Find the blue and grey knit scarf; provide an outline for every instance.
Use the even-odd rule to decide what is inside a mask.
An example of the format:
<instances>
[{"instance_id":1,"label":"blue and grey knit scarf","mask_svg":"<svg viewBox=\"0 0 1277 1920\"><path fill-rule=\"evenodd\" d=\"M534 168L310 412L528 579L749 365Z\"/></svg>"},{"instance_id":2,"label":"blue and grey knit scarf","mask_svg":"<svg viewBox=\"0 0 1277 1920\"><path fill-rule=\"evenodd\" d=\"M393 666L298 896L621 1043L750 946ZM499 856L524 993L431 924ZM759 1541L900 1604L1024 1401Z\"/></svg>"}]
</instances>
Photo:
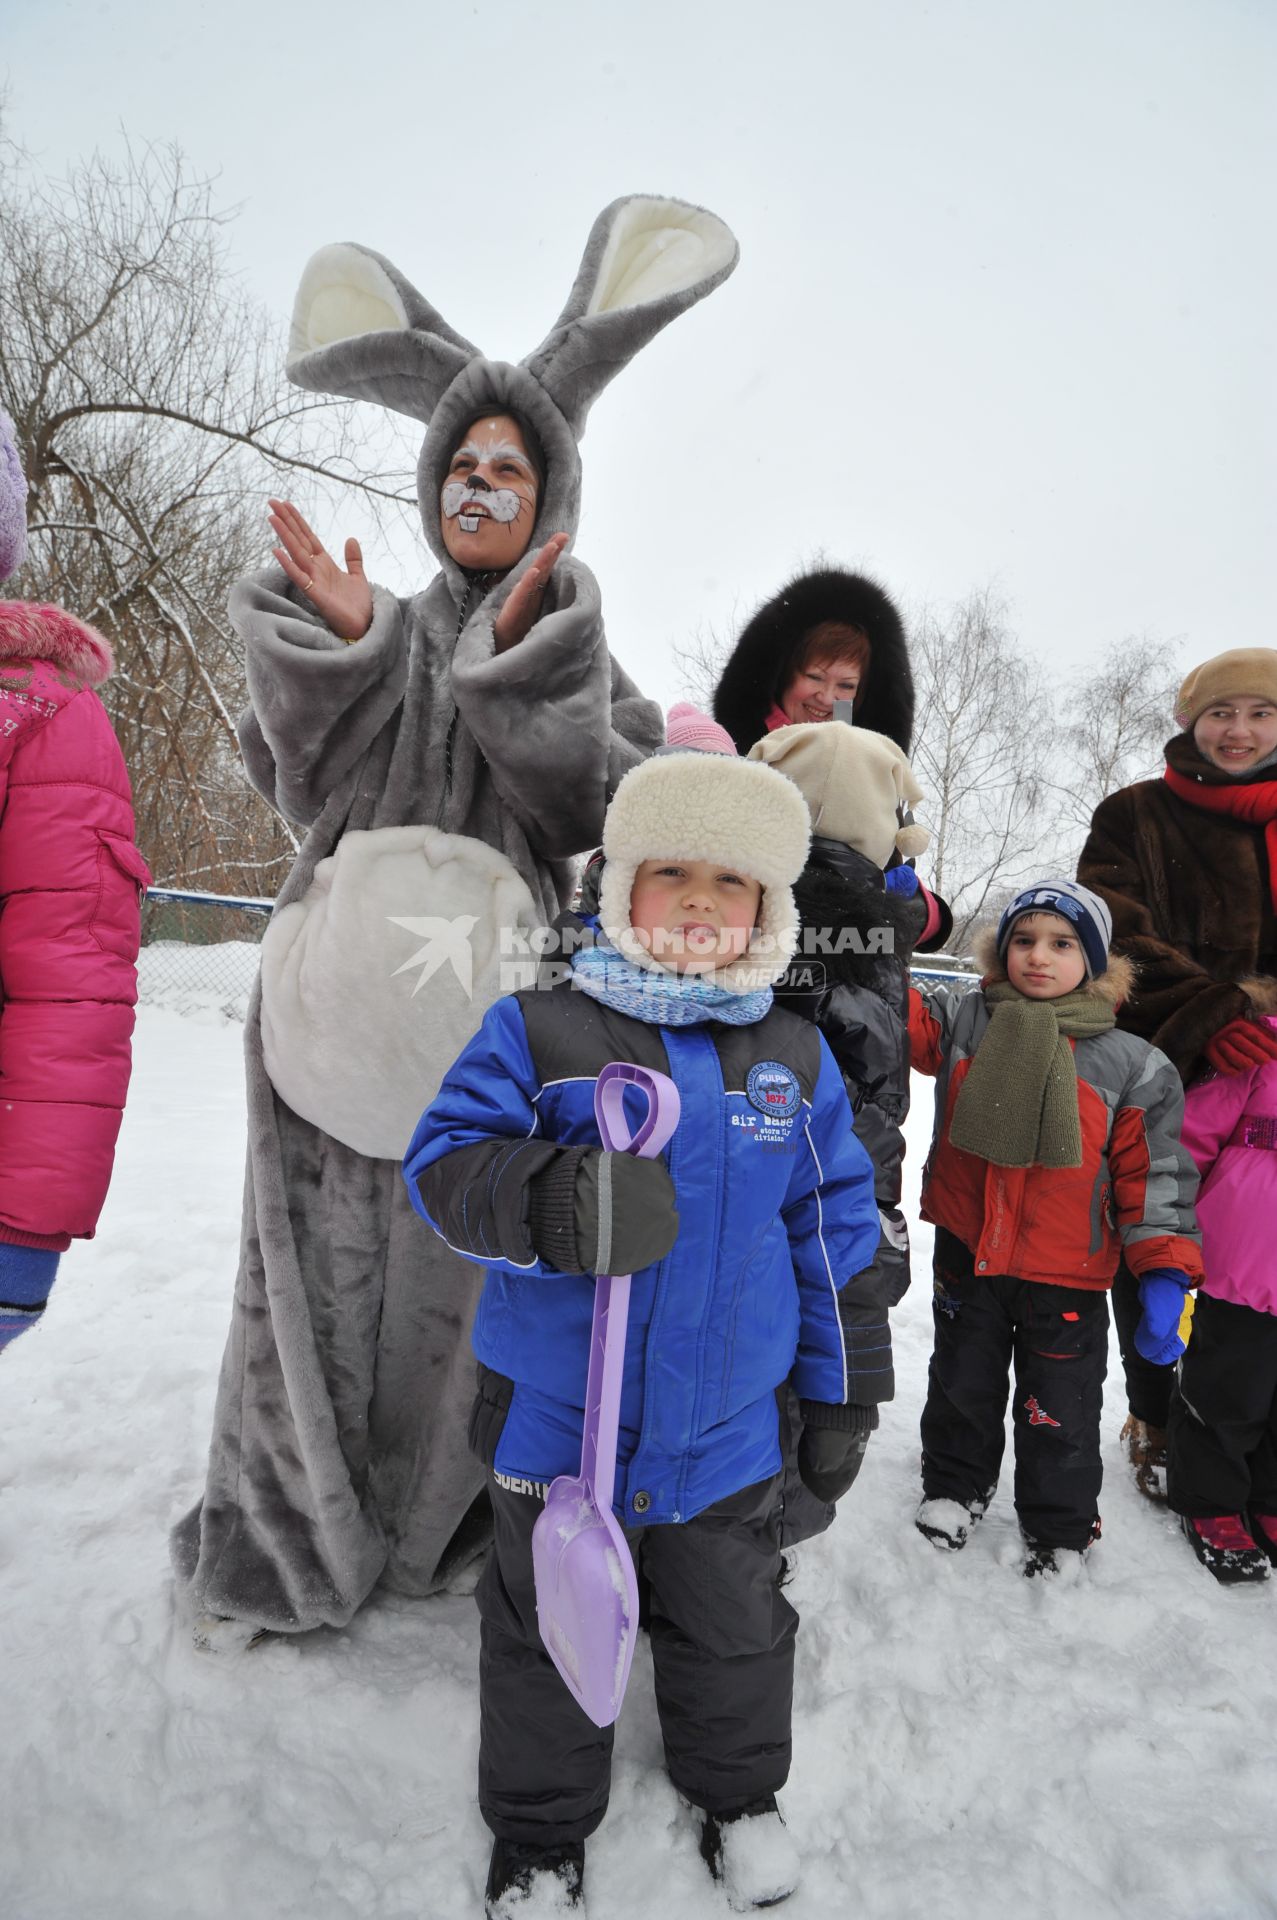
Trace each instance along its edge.
<instances>
[{"instance_id":1,"label":"blue and grey knit scarf","mask_svg":"<svg viewBox=\"0 0 1277 1920\"><path fill-rule=\"evenodd\" d=\"M711 975L669 973L640 967L603 941L577 952L572 961L575 986L591 997L616 1010L648 1023L676 1027L714 1021L743 1026L761 1020L770 1009L774 995L770 986L745 994L735 993L715 983Z\"/></svg>"}]
</instances>

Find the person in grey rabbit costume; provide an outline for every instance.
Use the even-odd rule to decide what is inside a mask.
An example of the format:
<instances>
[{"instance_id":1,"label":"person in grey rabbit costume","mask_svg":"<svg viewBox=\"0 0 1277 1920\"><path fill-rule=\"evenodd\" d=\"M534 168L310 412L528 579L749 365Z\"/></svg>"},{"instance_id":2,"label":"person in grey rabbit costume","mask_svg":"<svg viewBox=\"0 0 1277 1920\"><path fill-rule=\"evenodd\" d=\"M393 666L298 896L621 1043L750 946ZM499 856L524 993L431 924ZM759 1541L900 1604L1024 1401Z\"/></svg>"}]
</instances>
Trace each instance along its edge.
<instances>
[{"instance_id":1,"label":"person in grey rabbit costume","mask_svg":"<svg viewBox=\"0 0 1277 1920\"><path fill-rule=\"evenodd\" d=\"M273 502L278 563L236 587L229 614L246 647L249 698L239 737L252 784L307 836L276 903L246 1024L248 1159L240 1262L203 1498L171 1536L180 1593L211 1645L217 1620L284 1632L345 1624L377 1582L412 1596L433 1592L487 1543L483 1468L465 1446L474 1372L469 1340L480 1270L420 1228L398 1165L418 1115L498 991L510 941L553 919L572 890L573 856L598 842L608 801L624 774L661 744L661 715L608 655L596 580L569 549L580 509L579 439L591 401L644 343L733 271L737 243L716 216L678 201L636 195L613 203L595 222L568 303L543 343L518 366L485 360L386 259L354 244L325 247L306 266L294 313L287 374L303 388L377 402L425 423L417 489L426 537L442 570L408 601L366 583L356 542L338 567L291 505Z\"/></svg>"}]
</instances>

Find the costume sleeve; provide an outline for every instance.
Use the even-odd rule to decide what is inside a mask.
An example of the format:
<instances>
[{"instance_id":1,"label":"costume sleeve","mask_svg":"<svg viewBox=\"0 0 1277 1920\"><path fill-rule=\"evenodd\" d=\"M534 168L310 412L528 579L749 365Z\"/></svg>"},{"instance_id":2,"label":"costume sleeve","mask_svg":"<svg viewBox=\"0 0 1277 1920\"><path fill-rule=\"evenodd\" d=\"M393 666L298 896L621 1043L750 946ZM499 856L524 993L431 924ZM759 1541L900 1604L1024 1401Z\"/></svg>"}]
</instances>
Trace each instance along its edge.
<instances>
[{"instance_id":1,"label":"costume sleeve","mask_svg":"<svg viewBox=\"0 0 1277 1920\"><path fill-rule=\"evenodd\" d=\"M1256 1077L1263 1069L1257 1067L1235 1074L1213 1074L1188 1090L1185 1097L1184 1119L1181 1138L1203 1178L1209 1172L1246 1109Z\"/></svg>"},{"instance_id":2,"label":"costume sleeve","mask_svg":"<svg viewBox=\"0 0 1277 1920\"><path fill-rule=\"evenodd\" d=\"M0 1238L20 1245L61 1251L73 1237L91 1237L107 1192L131 1069L141 892L151 877L133 841L134 825L125 762L97 694L85 689L14 753L0 824L0 977Z\"/></svg>"},{"instance_id":3,"label":"costume sleeve","mask_svg":"<svg viewBox=\"0 0 1277 1920\"><path fill-rule=\"evenodd\" d=\"M1131 789L1123 789L1104 800L1094 813L1091 828L1078 863L1077 879L1105 899L1113 918L1113 950L1135 962L1138 983L1122 1018L1122 1025L1157 1047L1170 1058L1186 1083L1201 1068L1204 1043L1224 1025L1253 1011L1244 990L1234 983L1214 980L1184 951L1159 937L1155 903L1151 899L1138 854L1139 838Z\"/></svg>"},{"instance_id":4,"label":"costume sleeve","mask_svg":"<svg viewBox=\"0 0 1277 1920\"><path fill-rule=\"evenodd\" d=\"M880 1225L871 1162L852 1129L850 1108L836 1063L822 1037L820 1042L821 1066L801 1147L782 1210L799 1290L801 1332L792 1383L800 1398L828 1403L870 1405L893 1398L894 1380L886 1305L875 1282Z\"/></svg>"},{"instance_id":5,"label":"costume sleeve","mask_svg":"<svg viewBox=\"0 0 1277 1920\"><path fill-rule=\"evenodd\" d=\"M661 744L664 726L658 706L644 698L611 657L605 641L598 584L585 566L566 555L559 560L545 591L552 603L521 642L498 654L493 631L496 616L529 559L487 600L462 633L454 655L452 685L457 708L488 763L496 788L517 816L533 850L543 858L564 858L598 844L606 808L623 775Z\"/></svg>"},{"instance_id":6,"label":"costume sleeve","mask_svg":"<svg viewBox=\"0 0 1277 1920\"><path fill-rule=\"evenodd\" d=\"M1179 1078L1170 1061L1156 1049L1148 1046L1139 1065L1120 1097L1107 1147L1114 1210L1127 1266L1137 1275L1162 1266L1183 1269L1196 1285L1202 1274L1201 1244L1194 1211L1198 1182L1197 1169L1180 1136L1184 1117L1184 1094Z\"/></svg>"},{"instance_id":7,"label":"costume sleeve","mask_svg":"<svg viewBox=\"0 0 1277 1920\"><path fill-rule=\"evenodd\" d=\"M296 826L309 827L340 780L353 768L400 705L407 683L407 650L403 605L383 589L373 588L373 620L368 632L358 642L346 643L290 591L282 568L272 567L238 582L229 599L229 617L244 643L249 704L239 723L239 739L249 780L270 805Z\"/></svg>"},{"instance_id":8,"label":"costume sleeve","mask_svg":"<svg viewBox=\"0 0 1277 1920\"><path fill-rule=\"evenodd\" d=\"M489 1009L480 1028L447 1073L437 1095L419 1121L402 1166L413 1207L453 1250L488 1267L536 1277L560 1278L559 1270L538 1258L529 1233L530 1181L565 1156L578 1152L537 1137L539 1124L535 1101L539 1086L521 1012L514 998L502 998Z\"/></svg>"}]
</instances>

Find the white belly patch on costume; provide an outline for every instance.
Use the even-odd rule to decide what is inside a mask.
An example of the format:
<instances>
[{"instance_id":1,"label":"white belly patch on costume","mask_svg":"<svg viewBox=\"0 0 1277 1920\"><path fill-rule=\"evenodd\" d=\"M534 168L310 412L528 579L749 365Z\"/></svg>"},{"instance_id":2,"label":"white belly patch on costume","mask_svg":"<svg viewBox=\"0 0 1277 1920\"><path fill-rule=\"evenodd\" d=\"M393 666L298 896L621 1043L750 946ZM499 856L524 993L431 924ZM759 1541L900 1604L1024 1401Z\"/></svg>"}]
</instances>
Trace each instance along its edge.
<instances>
[{"instance_id":1,"label":"white belly patch on costume","mask_svg":"<svg viewBox=\"0 0 1277 1920\"><path fill-rule=\"evenodd\" d=\"M531 891L507 857L480 841L422 825L346 833L333 854L319 863L306 896L276 912L263 940L261 1020L264 1062L275 1090L296 1113L357 1151L374 1158L402 1159L418 1120L460 1050L477 1030L487 1008L504 990L501 961L526 950L528 934L544 923Z\"/></svg>"}]
</instances>

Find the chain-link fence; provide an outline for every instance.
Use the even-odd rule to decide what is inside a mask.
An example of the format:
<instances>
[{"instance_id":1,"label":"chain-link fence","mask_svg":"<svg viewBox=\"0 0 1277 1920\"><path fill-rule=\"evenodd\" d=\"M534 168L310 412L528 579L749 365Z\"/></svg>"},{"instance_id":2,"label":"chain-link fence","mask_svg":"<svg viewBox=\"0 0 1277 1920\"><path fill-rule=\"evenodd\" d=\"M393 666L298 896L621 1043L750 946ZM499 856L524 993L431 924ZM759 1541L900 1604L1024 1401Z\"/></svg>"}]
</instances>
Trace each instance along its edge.
<instances>
[{"instance_id":1,"label":"chain-link fence","mask_svg":"<svg viewBox=\"0 0 1277 1920\"><path fill-rule=\"evenodd\" d=\"M168 889L150 889L142 908L142 944L138 967L140 1003L164 1006L179 1012L243 1019L258 966L260 944L273 904L269 899L243 898Z\"/></svg>"}]
</instances>

